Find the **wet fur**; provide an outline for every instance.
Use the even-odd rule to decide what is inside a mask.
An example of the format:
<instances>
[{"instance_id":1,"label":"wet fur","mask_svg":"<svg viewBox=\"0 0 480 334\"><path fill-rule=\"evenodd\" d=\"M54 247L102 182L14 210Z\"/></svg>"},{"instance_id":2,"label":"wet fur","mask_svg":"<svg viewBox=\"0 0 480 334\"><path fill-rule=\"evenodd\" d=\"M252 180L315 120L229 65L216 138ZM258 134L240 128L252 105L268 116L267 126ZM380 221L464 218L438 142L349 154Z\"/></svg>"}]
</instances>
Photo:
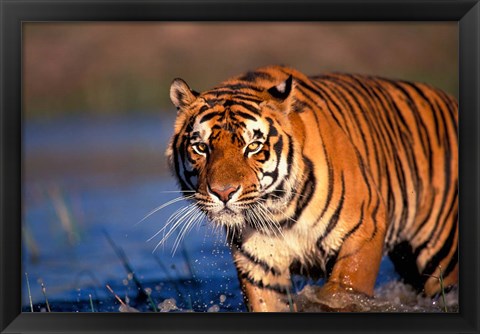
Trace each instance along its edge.
<instances>
[{"instance_id":1,"label":"wet fur","mask_svg":"<svg viewBox=\"0 0 480 334\"><path fill-rule=\"evenodd\" d=\"M194 191L193 204L206 215L212 223L226 228L246 300L252 311L289 311L291 306L288 301L292 272L307 275L320 274L328 279L319 295L337 306L338 294L351 293L371 296L382 256L388 253L405 280L429 296L439 292L438 278L442 269L445 285L456 284L458 272L458 216L457 183L458 179L457 102L445 93L428 85L360 75L336 74L309 77L291 68L272 66L259 69L231 79L201 94L191 90L183 80L177 79L172 84L170 96L178 111L174 134L166 154L182 190ZM261 150L252 154L247 148L261 141ZM201 152L202 143L207 143L207 151Z\"/></svg>"}]
</instances>

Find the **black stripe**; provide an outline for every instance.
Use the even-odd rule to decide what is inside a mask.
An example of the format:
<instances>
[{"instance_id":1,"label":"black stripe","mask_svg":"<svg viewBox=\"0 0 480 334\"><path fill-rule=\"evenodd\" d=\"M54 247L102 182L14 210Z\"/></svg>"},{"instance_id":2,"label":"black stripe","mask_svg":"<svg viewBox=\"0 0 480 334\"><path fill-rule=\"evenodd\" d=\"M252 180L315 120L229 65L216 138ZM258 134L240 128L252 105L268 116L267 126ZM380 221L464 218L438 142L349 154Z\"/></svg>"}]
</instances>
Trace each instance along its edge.
<instances>
[{"instance_id":1,"label":"black stripe","mask_svg":"<svg viewBox=\"0 0 480 334\"><path fill-rule=\"evenodd\" d=\"M420 139L422 143L422 147L426 156L431 155L431 150L430 143L427 130L425 124L420 116L420 113L414 102L412 103L414 106L416 112L413 112L414 117L415 117L418 129ZM433 107L420 87L410 82L402 81L402 83L414 90L430 107L433 113ZM404 92L412 101L414 100L406 90Z\"/></svg>"},{"instance_id":2,"label":"black stripe","mask_svg":"<svg viewBox=\"0 0 480 334\"><path fill-rule=\"evenodd\" d=\"M321 248L322 243L324 240L331 232L336 226L338 222L343 207L345 196L345 184L343 172L342 171L341 178L341 183L342 191L337 207L335 211L331 217L327 226L324 232L321 237L317 240L317 248Z\"/></svg>"},{"instance_id":3,"label":"black stripe","mask_svg":"<svg viewBox=\"0 0 480 334\"><path fill-rule=\"evenodd\" d=\"M258 95L248 93L243 91L244 92L233 92L229 90L222 90L222 88L218 88L218 89L206 92L203 94L206 96L207 102L210 105L218 103L223 101L221 98L222 96L227 95L232 98L234 99L238 99L247 101L255 103L259 103L263 101L263 99L259 98ZM214 98L209 98L208 95L214 95Z\"/></svg>"},{"instance_id":4,"label":"black stripe","mask_svg":"<svg viewBox=\"0 0 480 334\"><path fill-rule=\"evenodd\" d=\"M451 179L451 153L448 147L449 146L445 146L445 152L444 175L444 180L445 188L443 192L440 208L440 210L442 210L438 215L435 224L435 228L431 230L430 234L427 240L429 240L432 238L438 227L439 223L442 213L445 208L445 206L450 189Z\"/></svg>"},{"instance_id":5,"label":"black stripe","mask_svg":"<svg viewBox=\"0 0 480 334\"><path fill-rule=\"evenodd\" d=\"M296 91L302 94L306 101L302 102L306 104L313 110L317 109L318 107L317 101L316 101L308 94L306 92L300 85L296 87ZM298 96L297 97L298 99Z\"/></svg>"},{"instance_id":6,"label":"black stripe","mask_svg":"<svg viewBox=\"0 0 480 334\"><path fill-rule=\"evenodd\" d=\"M256 121L258 121L256 120L258 119L253 116L245 112L237 111L235 111L234 115L237 116L239 116L249 120Z\"/></svg>"},{"instance_id":7,"label":"black stripe","mask_svg":"<svg viewBox=\"0 0 480 334\"><path fill-rule=\"evenodd\" d=\"M373 224L374 224L374 229L371 236L370 237L369 241L374 240L372 239L376 236L378 229L378 223L377 216L381 203L382 202L378 199L375 207L373 211L371 216Z\"/></svg>"},{"instance_id":8,"label":"black stripe","mask_svg":"<svg viewBox=\"0 0 480 334\"><path fill-rule=\"evenodd\" d=\"M440 250L433 255L430 259L422 272L422 275L431 275L437 268L442 260L447 257L449 252L451 251L456 239L455 237L457 230L457 220L453 225L448 236ZM416 251L416 255L418 256L420 252ZM424 280L428 279L428 277Z\"/></svg>"},{"instance_id":9,"label":"black stripe","mask_svg":"<svg viewBox=\"0 0 480 334\"><path fill-rule=\"evenodd\" d=\"M287 291L289 287L283 287L279 285L264 285L262 281L257 281L249 277L248 274L242 272L239 276L244 279L248 281L249 283L262 289L266 289L269 290L274 291L281 294L287 294Z\"/></svg>"},{"instance_id":10,"label":"black stripe","mask_svg":"<svg viewBox=\"0 0 480 334\"><path fill-rule=\"evenodd\" d=\"M182 165L184 172L184 176L188 189L196 189L190 180L190 177L194 175L194 173L190 171L186 168L185 161L189 159L187 151L186 142L187 140L186 135L183 135L183 140L180 145L180 152Z\"/></svg>"},{"instance_id":11,"label":"black stripe","mask_svg":"<svg viewBox=\"0 0 480 334\"><path fill-rule=\"evenodd\" d=\"M368 135L364 131L360 120L355 111L359 110L361 113L368 129L369 129L368 133L372 134L375 129L374 128L365 116L366 116L362 106L356 94L358 94L363 97L357 87L356 87L342 80L338 79L333 82L339 87L337 96L341 98L343 103L347 105L348 114L351 118L357 130L361 137L361 141L363 148L365 152L365 156L370 156L370 151L367 139ZM345 126L345 130L352 140L351 131ZM354 105L349 101L348 96L353 100ZM375 147L375 141L372 140L372 143ZM355 146L359 146L357 142Z\"/></svg>"},{"instance_id":12,"label":"black stripe","mask_svg":"<svg viewBox=\"0 0 480 334\"><path fill-rule=\"evenodd\" d=\"M457 135L458 130L457 126L456 117L458 109L458 105L456 101L445 93L445 92L441 91L437 91L438 94L441 99L446 106L449 113L448 113L450 120L450 124L454 126L454 130Z\"/></svg>"},{"instance_id":13,"label":"black stripe","mask_svg":"<svg viewBox=\"0 0 480 334\"><path fill-rule=\"evenodd\" d=\"M384 80L388 83L392 85L395 89L399 90L404 96L406 100L405 100L409 105L411 110L413 110L412 103L412 99L408 92L405 88L401 86L399 82L391 80L386 79L382 79ZM393 104L395 107L397 113L396 114L400 119L400 120L403 126L404 124L404 129L408 132L410 136L412 135L411 131L411 127L409 127L402 113L400 112L404 109L398 108L398 107L394 100L392 100Z\"/></svg>"},{"instance_id":14,"label":"black stripe","mask_svg":"<svg viewBox=\"0 0 480 334\"><path fill-rule=\"evenodd\" d=\"M381 94L385 99L389 106L385 106L386 110L396 111L394 112L390 112L386 118L390 128L388 139L390 139L391 147L396 147L398 144L394 142L393 138L391 137L390 133L394 133L395 137L399 138L403 146L408 153L412 154L412 140L410 134L407 138L404 133L400 128L399 125L403 125L403 128L408 128L403 117L389 92L385 90L384 83L374 80L375 88L379 90ZM426 132L425 126L419 118L418 111L416 108L415 104L410 104L410 108L413 108L412 113L417 120L417 127L418 134L422 143L422 148L426 157L429 159L429 174L431 179L432 171L432 166L431 161L432 161L430 141ZM385 154L387 157L390 152L396 150L386 150ZM411 160L415 161L412 156ZM395 123L391 121L395 119ZM417 110L416 113L413 109Z\"/></svg>"},{"instance_id":15,"label":"black stripe","mask_svg":"<svg viewBox=\"0 0 480 334\"><path fill-rule=\"evenodd\" d=\"M452 256L446 268L444 269L443 274L444 278L448 276L455 268L458 262L458 244L455 251L455 252Z\"/></svg>"},{"instance_id":16,"label":"black stripe","mask_svg":"<svg viewBox=\"0 0 480 334\"><path fill-rule=\"evenodd\" d=\"M238 80L250 82L255 82L259 79L267 80L269 81L273 81L274 78L268 73L259 71L250 71L238 78Z\"/></svg>"},{"instance_id":17,"label":"black stripe","mask_svg":"<svg viewBox=\"0 0 480 334\"><path fill-rule=\"evenodd\" d=\"M345 119L343 111L345 108L338 105L336 101L330 96L333 95L342 102L344 103L341 98L339 98L337 93L329 87L327 85L324 90L320 85L325 85L325 82L319 82L311 81L316 86L320 93L318 94L326 103L331 116L338 126L339 126L343 129L345 127L340 124L339 120L336 114L329 104L333 104L333 107L337 110L338 116L342 116L344 122L345 124Z\"/></svg>"},{"instance_id":18,"label":"black stripe","mask_svg":"<svg viewBox=\"0 0 480 334\"><path fill-rule=\"evenodd\" d=\"M194 131L190 136L190 141L194 140L198 138L201 138L200 132L198 131Z\"/></svg>"},{"instance_id":19,"label":"black stripe","mask_svg":"<svg viewBox=\"0 0 480 334\"><path fill-rule=\"evenodd\" d=\"M266 273L269 272L274 275L277 276L281 274L281 272L270 266L265 262L259 259L244 249L242 244L242 246L241 246L237 248L240 253L244 256L251 262L255 264L260 266Z\"/></svg>"},{"instance_id":20,"label":"black stripe","mask_svg":"<svg viewBox=\"0 0 480 334\"><path fill-rule=\"evenodd\" d=\"M445 152L444 177L445 190L443 193L441 204L440 208L444 209L446 200L447 200L448 194L451 188L449 186L451 182L451 161L452 155L450 150L449 143L444 145ZM416 229L414 234L417 234L423 227L427 222L431 214L432 208L430 208L429 214L421 224ZM437 217L437 220L435 226L438 226L440 217L442 212L441 211ZM429 240L433 236L434 230L433 228L432 230L427 240ZM433 173L429 174L432 175Z\"/></svg>"},{"instance_id":21,"label":"black stripe","mask_svg":"<svg viewBox=\"0 0 480 334\"><path fill-rule=\"evenodd\" d=\"M448 106L444 104L443 108L437 103L439 102L435 102L435 105L439 108L441 112L440 114L443 124L444 133L445 149L448 150L451 148L450 137L449 128L449 124L447 123L446 116L446 111L448 110ZM438 96L437 94L437 98L441 98ZM454 139L456 139L456 136L454 136Z\"/></svg>"},{"instance_id":22,"label":"black stripe","mask_svg":"<svg viewBox=\"0 0 480 334\"><path fill-rule=\"evenodd\" d=\"M364 210L364 206L365 202L362 201L362 205L360 211L361 211L361 215L357 223L357 224L352 228L343 236L342 241L343 242L347 239L354 233L358 230L359 227L363 224Z\"/></svg>"},{"instance_id":23,"label":"black stripe","mask_svg":"<svg viewBox=\"0 0 480 334\"><path fill-rule=\"evenodd\" d=\"M404 144L406 156L406 162L408 165L410 172L410 179L413 183L416 198L415 203L415 207L418 208L420 204L420 199L423 194L423 183L421 178L419 174L419 168L418 170L417 160L414 154L413 148L414 144L405 146L405 142L403 139L402 142ZM403 132L402 134L402 140L403 138ZM409 198L411 197L407 197L407 199Z\"/></svg>"},{"instance_id":24,"label":"black stripe","mask_svg":"<svg viewBox=\"0 0 480 334\"><path fill-rule=\"evenodd\" d=\"M249 89L257 92L261 92L264 90L263 89L256 86L245 83L238 83L234 84L227 84L217 88L220 89L225 89L229 90L233 93L237 93L235 92L245 89Z\"/></svg>"},{"instance_id":25,"label":"black stripe","mask_svg":"<svg viewBox=\"0 0 480 334\"><path fill-rule=\"evenodd\" d=\"M202 123L212 119L213 118L217 116L220 116L220 113L218 112L213 112L209 113L205 115L200 119L200 123Z\"/></svg>"},{"instance_id":26,"label":"black stripe","mask_svg":"<svg viewBox=\"0 0 480 334\"><path fill-rule=\"evenodd\" d=\"M430 197L431 199L429 205L427 214L422 222L419 224L418 225L412 235L412 238L415 238L421 231L425 225L430 219L432 215L434 206L435 198L437 195L436 193L432 193Z\"/></svg>"},{"instance_id":27,"label":"black stripe","mask_svg":"<svg viewBox=\"0 0 480 334\"><path fill-rule=\"evenodd\" d=\"M346 98L346 102L350 107L351 114L361 136L364 145L365 153L365 157L369 158L369 145L373 146L374 159L377 166L381 167L379 153L382 152L385 156L386 154L385 150L388 145L384 139L390 139L390 143L392 146L392 137L387 133L385 133L385 124L378 124L383 118L375 104L369 87L363 82L353 76L344 76L333 78L334 82L345 90L347 96L351 97L359 110L362 119L366 124L368 130L365 135L362 129L361 123L359 118L354 111L353 107ZM344 79L349 78L353 80L353 83ZM362 101L366 103L366 109L361 103ZM367 138L371 140L371 144L368 143ZM386 117L390 116L390 112ZM354 145L358 147L358 143ZM375 118L375 112L377 113Z\"/></svg>"},{"instance_id":28,"label":"black stripe","mask_svg":"<svg viewBox=\"0 0 480 334\"><path fill-rule=\"evenodd\" d=\"M326 229L323 235L323 239L324 238L334 229L338 222L341 212L342 211L345 198L345 186L344 175L342 171L341 177L341 181L342 191L339 202L335 211L331 217L328 224Z\"/></svg>"},{"instance_id":29,"label":"black stripe","mask_svg":"<svg viewBox=\"0 0 480 334\"><path fill-rule=\"evenodd\" d=\"M387 181L387 199L386 197L388 213L387 220L390 223L385 240L389 243L396 240L398 236L399 220L395 218L395 213L397 204L395 200L395 196L392 190L393 189L392 182L392 176L390 172L390 166L386 166L385 173ZM397 162L393 162L394 164Z\"/></svg>"},{"instance_id":30,"label":"black stripe","mask_svg":"<svg viewBox=\"0 0 480 334\"><path fill-rule=\"evenodd\" d=\"M275 125L274 126L274 122L270 117L266 117L266 119L269 124L269 131L268 135L269 137L273 136L277 136L278 135L278 131Z\"/></svg>"},{"instance_id":31,"label":"black stripe","mask_svg":"<svg viewBox=\"0 0 480 334\"><path fill-rule=\"evenodd\" d=\"M445 131L443 138L442 139L444 140L439 140L440 144L441 145L445 144L445 148L447 151L450 147L449 133L448 129L448 125L446 122L444 112L445 109L440 106L436 100L434 100L434 104L439 114L439 121L441 120L443 130ZM439 137L440 135L440 124L438 129L437 129Z\"/></svg>"},{"instance_id":32,"label":"black stripe","mask_svg":"<svg viewBox=\"0 0 480 334\"><path fill-rule=\"evenodd\" d=\"M390 173L390 169L387 165L387 167L385 170L387 182L387 198L388 216L388 220L389 222L393 222L394 215L395 211L395 200L394 195L392 191L392 184L391 186L392 181L392 177Z\"/></svg>"},{"instance_id":33,"label":"black stripe","mask_svg":"<svg viewBox=\"0 0 480 334\"><path fill-rule=\"evenodd\" d=\"M270 187L274 184L276 179L278 179L278 168L281 161L282 156L278 154L277 158L277 162L273 172L268 172L263 175L265 175L273 177L274 179L270 185L266 187L265 191L269 191ZM293 141L291 136L287 134L285 134L285 135L288 140L288 147L289 151L288 155L289 155L292 154L293 148ZM288 165L287 175L290 175L290 173L292 166ZM279 142L281 141L283 147L283 137L279 137ZM268 138L269 142L270 138Z\"/></svg>"},{"instance_id":34,"label":"black stripe","mask_svg":"<svg viewBox=\"0 0 480 334\"><path fill-rule=\"evenodd\" d=\"M329 95L327 98L327 92L334 92L334 90L330 89L327 85L326 90L325 90L321 88L319 84L322 82L318 82L312 81L312 83L316 89L315 89L309 85L307 85L304 81L298 80L296 81L301 84L307 89L311 92L317 97L319 97L325 101L329 104L332 103L339 112L339 114L343 116L342 111L345 108L340 107ZM341 127L343 128L340 123L336 115L332 111L330 107L329 108L330 114L335 122ZM316 101L314 101L315 109L318 109L318 105L317 105ZM308 95L302 92L304 95L311 99ZM337 96L336 92L335 95Z\"/></svg>"},{"instance_id":35,"label":"black stripe","mask_svg":"<svg viewBox=\"0 0 480 334\"><path fill-rule=\"evenodd\" d=\"M385 130L386 134L386 138L388 139L391 146L390 147L396 146L395 142L392 136L398 137L400 131L397 124L393 122L395 116L393 112L395 108L393 107L391 97L388 95L378 87L379 83L376 81L371 81L370 84L371 91L372 93L380 104L382 108L382 111L390 111L387 113L383 113L378 115L379 118L382 125L381 129ZM385 155L389 155L388 154L390 150L386 150ZM384 115L386 117L380 117Z\"/></svg>"},{"instance_id":36,"label":"black stripe","mask_svg":"<svg viewBox=\"0 0 480 334\"><path fill-rule=\"evenodd\" d=\"M199 110L199 114L204 112L210 108L206 105L203 105Z\"/></svg>"},{"instance_id":37,"label":"black stripe","mask_svg":"<svg viewBox=\"0 0 480 334\"><path fill-rule=\"evenodd\" d=\"M306 172L304 180L302 187L298 192L296 205L294 213L292 217L284 219L279 222L280 226L284 229L288 229L294 226L307 206L308 206L315 191L316 185L316 179L314 174L313 165L312 161L305 157L303 158L305 165L305 172Z\"/></svg>"},{"instance_id":38,"label":"black stripe","mask_svg":"<svg viewBox=\"0 0 480 334\"><path fill-rule=\"evenodd\" d=\"M403 115L401 112L401 109L397 104L393 98L393 97L389 91L385 86L385 82L381 82L381 83L378 87L383 93L384 96L389 98L389 104L393 107L389 110L392 110L396 112L389 114L397 116L396 122L397 120L398 124L401 124L403 129L410 131L410 128ZM386 83L393 85L394 87L399 89L400 90L406 91L394 81L390 81L386 80ZM401 131L400 128L399 131ZM411 132L410 135L411 137Z\"/></svg>"},{"instance_id":39,"label":"black stripe","mask_svg":"<svg viewBox=\"0 0 480 334\"><path fill-rule=\"evenodd\" d=\"M431 233L430 236L429 240L431 240L432 239L434 234L438 231L442 231L444 230L446 225L452 218L449 217L456 217L451 215L454 210L458 210L457 201L458 192L458 188L456 187L455 187L452 199L451 200L449 206L447 210L445 210L445 207L442 207L442 211L439 215L439 217L445 216L444 217L442 224L437 224ZM433 241L433 245L437 245L436 244L438 240L438 237ZM445 215L442 214L445 213Z\"/></svg>"},{"instance_id":40,"label":"black stripe","mask_svg":"<svg viewBox=\"0 0 480 334\"><path fill-rule=\"evenodd\" d=\"M180 186L182 190L186 190L190 189L180 176L180 163L179 165L180 160L179 155L179 151L177 148L178 142L180 135L176 134L173 139L172 143L173 157L174 168L177 176L179 176L177 178L180 184Z\"/></svg>"},{"instance_id":41,"label":"black stripe","mask_svg":"<svg viewBox=\"0 0 480 334\"><path fill-rule=\"evenodd\" d=\"M280 198L285 200L288 201L294 195L291 193L286 193L285 190L285 180L282 180L282 181L272 192L265 195L265 199L266 198L280 199ZM288 197L288 198L285 197L289 196Z\"/></svg>"},{"instance_id":42,"label":"black stripe","mask_svg":"<svg viewBox=\"0 0 480 334\"><path fill-rule=\"evenodd\" d=\"M400 221L399 221L402 226L404 225L408 216L408 197L406 186L406 178L404 169L401 162L402 159L396 154L395 155L395 163L394 165L397 176L397 179L399 183L400 187L402 203L401 204L401 210Z\"/></svg>"},{"instance_id":43,"label":"black stripe","mask_svg":"<svg viewBox=\"0 0 480 334\"><path fill-rule=\"evenodd\" d=\"M267 188L274 184L276 180L277 180L279 175L279 171L278 168L281 161L281 154L283 150L283 137L279 137L278 141L273 145L273 149L275 152L277 156L277 163L273 171L269 172L263 172L263 177L267 176L272 178L272 182L271 183ZM286 137L289 139L289 143L291 142L291 138L288 136Z\"/></svg>"},{"instance_id":44,"label":"black stripe","mask_svg":"<svg viewBox=\"0 0 480 334\"><path fill-rule=\"evenodd\" d=\"M363 158L360 153L359 153L357 148L355 148L355 151L359 165L359 168L363 178L367 187L368 203L369 205L371 202L372 196L372 192L371 188L370 183L374 182L373 180L369 180L367 173L368 168L365 165ZM378 189L382 189L380 187L382 183L381 181L378 186Z\"/></svg>"},{"instance_id":45,"label":"black stripe","mask_svg":"<svg viewBox=\"0 0 480 334\"><path fill-rule=\"evenodd\" d=\"M231 103L232 106L240 106L258 116L260 116L261 115L260 110L256 107L252 105L239 100L232 100ZM234 111L234 113L237 113L237 111Z\"/></svg>"},{"instance_id":46,"label":"black stripe","mask_svg":"<svg viewBox=\"0 0 480 334\"><path fill-rule=\"evenodd\" d=\"M365 113L363 114L366 119L370 116L374 116L373 124L375 125L372 128L372 121L367 121L371 129L373 128L373 135L377 138L373 142L374 149L375 154L374 158L377 169L376 183L377 181L379 189L382 189L383 183L382 171L386 168L384 159L393 153L391 148L397 147L398 145L392 136L398 135L399 131L393 126L392 119L392 114L393 108L385 105L383 99L387 100L387 97L376 91L372 80L368 80L368 84L355 76L350 77L361 86L368 96L364 98L367 100L372 112L376 112L376 115L370 115L370 113ZM380 151L382 154L382 163L380 160ZM364 164L362 159L360 159L361 164ZM402 144L405 148L405 143ZM377 145L381 146L379 149Z\"/></svg>"},{"instance_id":47,"label":"black stripe","mask_svg":"<svg viewBox=\"0 0 480 334\"><path fill-rule=\"evenodd\" d=\"M325 162L327 166L328 172L328 187L327 198L325 202L325 204L321 212L321 213L317 219L315 225L320 221L327 210L329 208L330 202L333 196L334 176L334 170L331 162L328 155L325 144L322 136L322 143L324 155L326 160Z\"/></svg>"}]
</instances>

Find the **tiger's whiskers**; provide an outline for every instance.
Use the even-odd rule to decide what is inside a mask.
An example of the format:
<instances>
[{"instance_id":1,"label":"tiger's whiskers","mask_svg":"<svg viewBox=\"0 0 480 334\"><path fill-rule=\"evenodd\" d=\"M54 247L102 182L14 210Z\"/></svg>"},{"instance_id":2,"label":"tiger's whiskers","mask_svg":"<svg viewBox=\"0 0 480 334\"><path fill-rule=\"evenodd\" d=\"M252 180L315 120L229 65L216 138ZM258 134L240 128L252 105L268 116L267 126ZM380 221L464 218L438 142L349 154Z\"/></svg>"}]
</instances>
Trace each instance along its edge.
<instances>
[{"instance_id":1,"label":"tiger's whiskers","mask_svg":"<svg viewBox=\"0 0 480 334\"><path fill-rule=\"evenodd\" d=\"M194 195L191 195L187 196L180 196L173 199L157 207L151 211L144 217L133 226L136 226L144 221L154 214L162 209L180 201L184 200L188 200L194 198Z\"/></svg>"},{"instance_id":2,"label":"tiger's whiskers","mask_svg":"<svg viewBox=\"0 0 480 334\"><path fill-rule=\"evenodd\" d=\"M152 252L153 254L159 246L164 246L166 242L177 231L177 235L173 243L172 252L173 256L187 234L196 226L200 226L206 218L205 208L199 206L199 203L194 202L180 208L175 211L167 220L163 227L146 241L150 242L160 234L163 233L161 240L157 243ZM261 199L243 211L245 221L252 225L253 228L273 237L285 237L280 224L274 213L266 205L267 199ZM144 221L157 212L166 207L184 200L194 199L197 194L193 191L164 191L172 193L176 192L181 193L192 192L193 194L186 196L179 196L155 208L134 225L136 225ZM235 237L237 227L223 224L226 233L224 243L232 245ZM218 233L219 224L213 224L213 231L214 235ZM282 199L279 195L270 194L275 198ZM287 219L295 220L288 217L282 212Z\"/></svg>"},{"instance_id":3,"label":"tiger's whiskers","mask_svg":"<svg viewBox=\"0 0 480 334\"><path fill-rule=\"evenodd\" d=\"M166 191L159 191L159 193L194 193L197 191L193 190L170 190Z\"/></svg>"},{"instance_id":4,"label":"tiger's whiskers","mask_svg":"<svg viewBox=\"0 0 480 334\"><path fill-rule=\"evenodd\" d=\"M279 223L275 218L272 213L262 202L258 202L257 207L259 209L258 213L264 218L264 222L266 223L268 230L273 231L274 235L278 237L278 235L284 237L281 227Z\"/></svg>"},{"instance_id":5,"label":"tiger's whiskers","mask_svg":"<svg viewBox=\"0 0 480 334\"><path fill-rule=\"evenodd\" d=\"M173 253L175 253L178 247L185 237L191 230L194 226L198 224L202 221L204 216L202 211L197 207L194 207L191 211L190 217L184 224L176 238L173 247Z\"/></svg>"},{"instance_id":6,"label":"tiger's whiskers","mask_svg":"<svg viewBox=\"0 0 480 334\"><path fill-rule=\"evenodd\" d=\"M165 232L167 227L174 222L177 223L178 221L175 222L175 219L183 214L190 209L194 206L194 203L192 203L175 211L167 220L164 226L159 230L151 237L147 240L147 242L151 241L154 238L159 234L163 232L163 239L165 239Z\"/></svg>"},{"instance_id":7,"label":"tiger's whiskers","mask_svg":"<svg viewBox=\"0 0 480 334\"><path fill-rule=\"evenodd\" d=\"M192 203L188 205L179 209L171 215L164 226L157 232L147 241L150 241L154 238L159 234L163 232L164 233L162 239L158 242L153 251L154 253L158 247L165 244L166 240L176 231L180 228L179 234L177 236L174 242L172 249L172 255L174 255L178 247L185 236L194 226L200 224L204 218L204 214L202 210L197 207L196 203Z\"/></svg>"}]
</instances>

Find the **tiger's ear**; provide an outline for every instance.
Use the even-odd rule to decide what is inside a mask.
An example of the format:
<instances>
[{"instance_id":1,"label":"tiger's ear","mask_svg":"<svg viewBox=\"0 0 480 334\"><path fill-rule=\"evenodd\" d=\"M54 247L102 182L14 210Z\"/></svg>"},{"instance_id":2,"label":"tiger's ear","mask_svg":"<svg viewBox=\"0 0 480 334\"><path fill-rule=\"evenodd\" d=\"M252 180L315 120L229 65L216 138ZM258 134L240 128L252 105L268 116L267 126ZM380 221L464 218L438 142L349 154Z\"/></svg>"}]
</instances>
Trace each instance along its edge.
<instances>
[{"instance_id":1,"label":"tiger's ear","mask_svg":"<svg viewBox=\"0 0 480 334\"><path fill-rule=\"evenodd\" d=\"M292 75L288 75L290 76L284 81L277 85L272 87L267 90L270 95L274 98L283 102L283 101L287 99L290 94L292 90L293 79Z\"/></svg>"},{"instance_id":2,"label":"tiger's ear","mask_svg":"<svg viewBox=\"0 0 480 334\"><path fill-rule=\"evenodd\" d=\"M187 83L183 80L179 78L173 79L170 89L170 98L175 107L179 110L189 105L194 102L199 94L198 92L191 90Z\"/></svg>"}]
</instances>

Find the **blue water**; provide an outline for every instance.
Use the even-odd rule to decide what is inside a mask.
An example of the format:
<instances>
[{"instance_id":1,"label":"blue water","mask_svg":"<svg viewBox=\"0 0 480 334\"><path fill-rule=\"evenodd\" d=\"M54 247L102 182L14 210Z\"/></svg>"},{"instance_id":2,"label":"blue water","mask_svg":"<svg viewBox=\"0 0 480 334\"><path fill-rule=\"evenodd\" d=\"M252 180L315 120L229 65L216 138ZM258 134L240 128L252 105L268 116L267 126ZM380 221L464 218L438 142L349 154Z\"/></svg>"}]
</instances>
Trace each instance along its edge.
<instances>
[{"instance_id":1,"label":"blue water","mask_svg":"<svg viewBox=\"0 0 480 334\"><path fill-rule=\"evenodd\" d=\"M175 235L164 246L154 250L162 235L147 241L162 227L170 215L187 204L182 201L162 209L142 222L137 223L153 209L179 196L175 182L167 170L164 155L165 147L172 132L173 116L164 118L159 115L109 118L89 118L75 117L45 121L27 121L23 129L24 174L23 191L23 271L28 275L29 291L25 275L22 298L23 310L30 311L29 295L36 311L45 310L47 298L52 311L92 311L118 311L120 304L106 287L107 283L121 299L141 311L151 311L164 301L173 298L178 309L200 311L214 310L227 311L245 311L234 266L228 248L223 244L224 237L220 231L213 231L206 223L189 233L174 255L171 250ZM389 261L383 261L378 284L397 278ZM130 274L118 253L123 252L134 274ZM137 278L141 289L151 293L149 300L134 282ZM300 289L305 282L298 281L295 285ZM108 237L112 240L115 246L109 244ZM46 290L42 291L42 282Z\"/></svg>"}]
</instances>

